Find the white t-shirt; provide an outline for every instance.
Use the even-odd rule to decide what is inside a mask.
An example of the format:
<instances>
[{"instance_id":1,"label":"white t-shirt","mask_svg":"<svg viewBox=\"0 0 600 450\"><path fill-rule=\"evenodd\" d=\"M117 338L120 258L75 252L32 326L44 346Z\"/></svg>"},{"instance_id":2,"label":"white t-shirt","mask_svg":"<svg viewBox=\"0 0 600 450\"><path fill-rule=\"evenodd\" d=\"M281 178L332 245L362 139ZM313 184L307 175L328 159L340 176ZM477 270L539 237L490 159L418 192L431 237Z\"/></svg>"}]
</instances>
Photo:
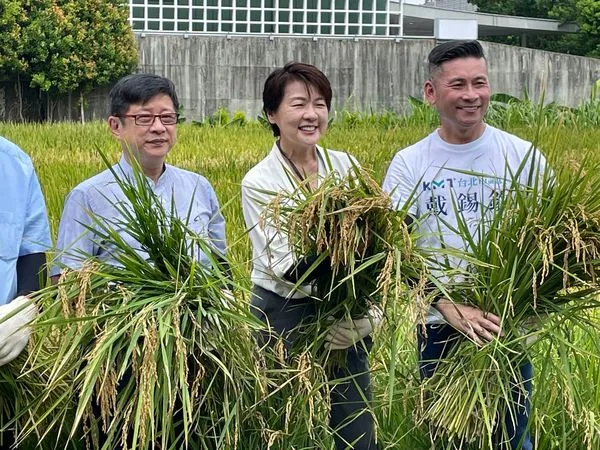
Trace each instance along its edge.
<instances>
[{"instance_id":1,"label":"white t-shirt","mask_svg":"<svg viewBox=\"0 0 600 450\"><path fill-rule=\"evenodd\" d=\"M400 210L410 200L409 212L417 218L421 218L417 232L421 235L417 244L422 248L431 249L444 247L463 249L465 245L462 239L454 230L460 217L468 224L474 236L485 211L493 211L495 204L495 196L509 186L513 177L518 173L519 184L529 185L530 172L539 177L546 166L546 161L542 154L534 149L531 143L487 124L484 132L477 140L466 144L450 144L441 139L437 130L415 144L397 153L390 164L383 185L383 190L390 193L395 207ZM427 320L430 324L441 321L441 314L432 307Z\"/></svg>"},{"instance_id":2,"label":"white t-shirt","mask_svg":"<svg viewBox=\"0 0 600 450\"><path fill-rule=\"evenodd\" d=\"M286 235L278 231L270 224L259 225L259 219L266 206L273 198L273 193L282 191L292 192L297 188L298 179L275 143L270 153L247 173L242 181L242 205L243 213L253 250L253 267L251 275L252 282L283 297L296 298L302 298L311 295L312 289L310 284L303 285L295 289L295 284L286 281L282 278L293 266L295 259ZM337 151L327 150L317 146L318 166L318 178L323 179L330 171L326 161L331 162L331 168L342 177L346 176L353 163L358 165L356 159L349 154Z\"/></svg>"}]
</instances>

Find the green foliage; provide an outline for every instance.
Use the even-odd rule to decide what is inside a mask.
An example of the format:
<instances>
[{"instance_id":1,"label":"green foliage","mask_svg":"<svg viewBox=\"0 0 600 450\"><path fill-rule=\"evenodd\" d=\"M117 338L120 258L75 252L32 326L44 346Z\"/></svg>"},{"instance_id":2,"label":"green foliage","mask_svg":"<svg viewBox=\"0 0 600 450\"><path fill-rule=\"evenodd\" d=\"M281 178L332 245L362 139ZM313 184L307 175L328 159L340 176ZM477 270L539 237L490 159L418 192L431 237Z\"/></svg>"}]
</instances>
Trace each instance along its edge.
<instances>
[{"instance_id":1,"label":"green foliage","mask_svg":"<svg viewBox=\"0 0 600 450\"><path fill-rule=\"evenodd\" d=\"M46 92L61 93L103 85L132 71L137 66L137 50L133 34L128 22L128 10L123 0L7 0L0 9L0 74L5 76L20 74L34 87Z\"/></svg>"},{"instance_id":2,"label":"green foliage","mask_svg":"<svg viewBox=\"0 0 600 450\"><path fill-rule=\"evenodd\" d=\"M216 111L209 117L207 121L210 126L222 126L227 124L230 122L230 118L229 113L224 107L221 107Z\"/></svg>"},{"instance_id":3,"label":"green foliage","mask_svg":"<svg viewBox=\"0 0 600 450\"><path fill-rule=\"evenodd\" d=\"M469 3L476 5L481 12L529 17L547 18L549 10L552 9L554 3L564 3L564 1L557 2L549 0L469 0Z\"/></svg>"},{"instance_id":4,"label":"green foliage","mask_svg":"<svg viewBox=\"0 0 600 450\"><path fill-rule=\"evenodd\" d=\"M489 108L486 117L486 123L502 128L511 127L522 125L533 126L540 120L546 125L563 124L581 129L600 126L600 100L598 96L598 83L590 89L590 98L577 107L570 107L559 105L553 102L540 106L536 100L529 97L526 91L521 98L503 93L498 93L491 96ZM409 96L410 113L406 115L400 114L390 111L379 113L364 113L353 111L342 111L331 114L329 125L330 129L358 130L370 126L387 132L391 132L400 127L412 126L416 127L433 128L439 125L439 119L436 110L421 99ZM243 112L237 111L232 115L222 106L203 122L191 122L195 125L214 127L236 126L245 127L260 123L265 129L272 130L264 114L259 115L254 122L248 120Z\"/></svg>"},{"instance_id":5,"label":"green foliage","mask_svg":"<svg viewBox=\"0 0 600 450\"><path fill-rule=\"evenodd\" d=\"M588 40L587 44L588 48L587 55L600 58L600 3L595 0L577 0L578 14L578 22L584 35Z\"/></svg>"},{"instance_id":6,"label":"green foliage","mask_svg":"<svg viewBox=\"0 0 600 450\"><path fill-rule=\"evenodd\" d=\"M23 32L24 45L24 54L29 64L28 76L32 86L38 87L43 91L62 93L104 84L132 71L137 63L137 53L134 38L127 21L128 11L121 0L66 0L60 1L42 0L28 3L25 7L28 17L28 22Z\"/></svg>"},{"instance_id":7,"label":"green foliage","mask_svg":"<svg viewBox=\"0 0 600 450\"><path fill-rule=\"evenodd\" d=\"M256 119L258 123L259 123L266 128L270 130L271 130L271 124L270 124L266 115L263 110L261 112L257 117Z\"/></svg>"},{"instance_id":8,"label":"green foliage","mask_svg":"<svg viewBox=\"0 0 600 450\"><path fill-rule=\"evenodd\" d=\"M178 115L178 119L177 122L178 124L182 124L186 122L187 119L186 118L184 115L184 111L185 109L184 105L180 103L177 111Z\"/></svg>"},{"instance_id":9,"label":"green foliage","mask_svg":"<svg viewBox=\"0 0 600 450\"><path fill-rule=\"evenodd\" d=\"M563 22L576 22L581 29L580 33L564 35L527 35L527 47L551 51L594 57L600 57L600 2L593 0L468 0L472 4L477 5L481 12L529 17L557 19ZM522 45L523 43L520 35L490 38L491 41L514 45Z\"/></svg>"},{"instance_id":10,"label":"green foliage","mask_svg":"<svg viewBox=\"0 0 600 450\"><path fill-rule=\"evenodd\" d=\"M232 116L227 109L221 106L213 114L209 116L203 121L193 121L192 123L197 126L222 127L241 127L246 126L249 122L244 111L235 111ZM260 120L259 116L258 120Z\"/></svg>"},{"instance_id":11,"label":"green foliage","mask_svg":"<svg viewBox=\"0 0 600 450\"><path fill-rule=\"evenodd\" d=\"M0 4L0 79L15 74L19 74L28 66L22 57L22 27L21 25L24 21L24 12L21 6L21 0L3 0Z\"/></svg>"},{"instance_id":12,"label":"green foliage","mask_svg":"<svg viewBox=\"0 0 600 450\"><path fill-rule=\"evenodd\" d=\"M376 127L387 130L399 126L415 121L422 122L421 113L428 114L428 110L421 100L417 100L417 103L413 103L414 98L410 96L409 100L412 107L412 113L409 117L391 111L387 111L380 113L363 113L355 111L343 111L335 115L330 122L330 126L341 126L351 128L358 128L366 125L370 125ZM437 116L434 112L433 116ZM425 106L425 108L420 107Z\"/></svg>"},{"instance_id":13,"label":"green foliage","mask_svg":"<svg viewBox=\"0 0 600 450\"><path fill-rule=\"evenodd\" d=\"M534 126L538 123L548 126L566 125L578 129L600 126L600 102L596 94L597 87L592 87L590 101L582 103L579 107L570 107L559 105L553 102L540 106L525 93L522 99L502 93L492 95L489 108L486 117L487 122L501 128L522 125Z\"/></svg>"},{"instance_id":14,"label":"green foliage","mask_svg":"<svg viewBox=\"0 0 600 450\"><path fill-rule=\"evenodd\" d=\"M244 112L242 111L235 111L229 125L243 126L247 124L247 118Z\"/></svg>"},{"instance_id":15,"label":"green foliage","mask_svg":"<svg viewBox=\"0 0 600 450\"><path fill-rule=\"evenodd\" d=\"M201 126L206 125L211 127L222 126L227 125L230 121L230 117L229 113L225 108L221 106L211 115L206 118L203 122L194 121L193 124Z\"/></svg>"},{"instance_id":16,"label":"green foliage","mask_svg":"<svg viewBox=\"0 0 600 450\"><path fill-rule=\"evenodd\" d=\"M82 38L74 33L72 27L68 22L61 7L49 0L42 0L37 2L31 1L26 5L27 21L23 31L23 53L29 64L28 76L32 86L37 86L43 91L48 91L52 88L54 83L60 83L60 86L54 86L60 91L62 87L71 85L71 79L77 75L62 72L71 65L69 63L79 56L73 52L76 40ZM63 80L53 80L59 75L66 75Z\"/></svg>"},{"instance_id":17,"label":"green foliage","mask_svg":"<svg viewBox=\"0 0 600 450\"><path fill-rule=\"evenodd\" d=\"M578 8L580 17L585 19L587 21L581 27L583 31L592 35L596 36L600 35L600 5L597 1L591 0L578 0L577 3Z\"/></svg>"}]
</instances>

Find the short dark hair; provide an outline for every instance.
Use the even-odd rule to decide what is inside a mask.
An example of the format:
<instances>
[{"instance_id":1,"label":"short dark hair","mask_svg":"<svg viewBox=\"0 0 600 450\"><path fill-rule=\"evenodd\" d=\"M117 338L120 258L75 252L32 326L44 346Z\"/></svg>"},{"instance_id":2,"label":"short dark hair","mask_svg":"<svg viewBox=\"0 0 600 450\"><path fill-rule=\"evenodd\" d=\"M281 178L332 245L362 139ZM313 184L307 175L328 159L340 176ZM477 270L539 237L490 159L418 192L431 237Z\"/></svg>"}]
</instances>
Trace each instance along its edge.
<instances>
[{"instance_id":1,"label":"short dark hair","mask_svg":"<svg viewBox=\"0 0 600 450\"><path fill-rule=\"evenodd\" d=\"M312 65L299 62L289 62L284 67L274 70L267 78L264 85L263 94L263 111L268 115L276 112L282 101L285 93L285 89L288 84L294 81L300 81L304 83L307 88L312 87L315 89L324 97L328 111L331 109L332 89L329 81L325 75L319 69ZM271 124L274 136L280 136L280 130L276 124Z\"/></svg>"},{"instance_id":2,"label":"short dark hair","mask_svg":"<svg viewBox=\"0 0 600 450\"><path fill-rule=\"evenodd\" d=\"M485 59L484 51L480 43L474 39L469 41L453 41L445 42L436 46L429 54L428 59L429 64L428 71L430 79L440 68L446 62L461 58L467 58L471 57L479 59L481 58Z\"/></svg>"},{"instance_id":3,"label":"short dark hair","mask_svg":"<svg viewBox=\"0 0 600 450\"><path fill-rule=\"evenodd\" d=\"M158 75L145 73L134 74L128 75L118 80L109 93L110 103L110 115L115 116L119 116L127 113L131 105L138 104L144 104L157 95L162 94L169 96L173 103L176 113L179 109L179 103L173 82L167 78Z\"/></svg>"}]
</instances>

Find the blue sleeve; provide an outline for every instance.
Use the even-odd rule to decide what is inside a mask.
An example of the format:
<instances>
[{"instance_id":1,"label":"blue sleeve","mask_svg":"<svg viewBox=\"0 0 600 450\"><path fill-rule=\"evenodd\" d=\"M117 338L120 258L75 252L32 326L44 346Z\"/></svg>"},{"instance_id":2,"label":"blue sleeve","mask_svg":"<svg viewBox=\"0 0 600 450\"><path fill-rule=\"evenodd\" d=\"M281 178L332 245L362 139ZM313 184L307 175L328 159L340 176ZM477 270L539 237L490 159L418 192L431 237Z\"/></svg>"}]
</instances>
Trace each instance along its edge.
<instances>
[{"instance_id":1,"label":"blue sleeve","mask_svg":"<svg viewBox=\"0 0 600 450\"><path fill-rule=\"evenodd\" d=\"M217 250L223 255L225 255L226 247L225 225L225 221L220 209L219 203L216 195L210 183L206 182L208 195L211 208L211 218L208 225L208 234L211 241Z\"/></svg>"},{"instance_id":2,"label":"blue sleeve","mask_svg":"<svg viewBox=\"0 0 600 450\"><path fill-rule=\"evenodd\" d=\"M34 170L32 168L27 189L27 197L26 212L24 218L23 238L19 250L19 256L45 252L49 250L52 244L46 208L44 199L40 185Z\"/></svg>"},{"instance_id":3,"label":"blue sleeve","mask_svg":"<svg viewBox=\"0 0 600 450\"><path fill-rule=\"evenodd\" d=\"M51 272L52 276L60 274L61 266L67 266L74 269L80 268L84 260L98 253L98 247L93 239L93 233L85 226L91 226L93 222L90 213L90 208L85 194L83 191L75 189L66 197L63 212L60 221L56 249L57 251L56 260L60 266L53 265Z\"/></svg>"}]
</instances>

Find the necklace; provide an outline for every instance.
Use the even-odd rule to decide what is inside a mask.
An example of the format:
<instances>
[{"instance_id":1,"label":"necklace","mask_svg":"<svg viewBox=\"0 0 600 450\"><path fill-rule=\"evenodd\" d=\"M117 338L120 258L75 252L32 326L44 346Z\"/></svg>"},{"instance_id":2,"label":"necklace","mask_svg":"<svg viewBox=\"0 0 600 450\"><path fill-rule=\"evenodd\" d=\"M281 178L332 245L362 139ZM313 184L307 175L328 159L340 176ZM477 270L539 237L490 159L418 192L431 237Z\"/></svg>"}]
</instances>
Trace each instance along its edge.
<instances>
[{"instance_id":1,"label":"necklace","mask_svg":"<svg viewBox=\"0 0 600 450\"><path fill-rule=\"evenodd\" d=\"M293 162L285 153L282 149L278 140L277 142L277 146L280 152L289 164L292 169L297 177L303 182L305 181L305 178L297 167Z\"/></svg>"}]
</instances>

